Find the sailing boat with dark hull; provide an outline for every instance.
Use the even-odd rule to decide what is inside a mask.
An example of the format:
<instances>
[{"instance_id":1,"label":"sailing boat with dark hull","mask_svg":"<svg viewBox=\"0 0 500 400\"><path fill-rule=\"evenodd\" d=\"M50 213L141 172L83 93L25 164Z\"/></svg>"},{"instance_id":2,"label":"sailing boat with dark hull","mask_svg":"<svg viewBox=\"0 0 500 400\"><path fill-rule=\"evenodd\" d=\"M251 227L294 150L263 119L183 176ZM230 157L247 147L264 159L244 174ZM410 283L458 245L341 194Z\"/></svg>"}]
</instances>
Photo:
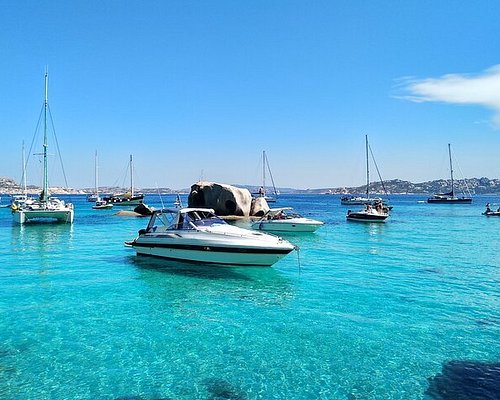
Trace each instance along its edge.
<instances>
[{"instance_id":1,"label":"sailing boat with dark hull","mask_svg":"<svg viewBox=\"0 0 500 400\"><path fill-rule=\"evenodd\" d=\"M436 194L431 197L427 199L427 203L436 204L472 204L472 197L468 197L464 196L460 197L455 196L454 184L453 169L452 159L451 152L451 144L448 144L449 159L450 167L451 187L451 191L447 193Z\"/></svg>"},{"instance_id":2,"label":"sailing boat with dark hull","mask_svg":"<svg viewBox=\"0 0 500 400\"><path fill-rule=\"evenodd\" d=\"M133 158L130 154L129 168L130 166L130 191L126 193L113 195L102 198L106 203L111 204L115 206L136 206L143 203L144 199L144 194L140 193L135 193L134 188L133 175L134 177L133 168Z\"/></svg>"}]
</instances>

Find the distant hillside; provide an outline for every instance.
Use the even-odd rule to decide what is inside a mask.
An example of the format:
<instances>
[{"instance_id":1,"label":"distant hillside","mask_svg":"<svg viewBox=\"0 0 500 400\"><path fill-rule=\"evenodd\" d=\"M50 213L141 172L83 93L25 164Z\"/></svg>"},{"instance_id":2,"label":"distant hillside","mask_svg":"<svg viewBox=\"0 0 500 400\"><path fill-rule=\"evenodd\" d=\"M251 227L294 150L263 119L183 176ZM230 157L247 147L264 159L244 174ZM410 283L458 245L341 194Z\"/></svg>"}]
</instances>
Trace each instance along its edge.
<instances>
[{"instance_id":1,"label":"distant hillside","mask_svg":"<svg viewBox=\"0 0 500 400\"><path fill-rule=\"evenodd\" d=\"M442 193L450 191L450 181L443 179L418 183L414 183L397 179L385 181L383 186L381 182L370 183L370 192L375 193L383 193L386 191L390 194L427 194ZM455 188L462 188L466 192L466 186L474 194L500 194L500 179L489 179L484 177L482 178L471 178L463 180L457 180ZM340 194L344 193L355 194L364 193L366 190L366 185L357 187L337 188L315 189L309 192L314 193L321 193L330 192L334 194Z\"/></svg>"},{"instance_id":2,"label":"distant hillside","mask_svg":"<svg viewBox=\"0 0 500 400\"><path fill-rule=\"evenodd\" d=\"M450 190L450 182L442 179L438 180L419 183L414 183L397 179L387 181L383 183L388 194L430 194L446 192ZM484 177L482 178L473 178L455 181L458 187L465 187L464 181L473 194L496 194L500 195L500 179L489 179ZM328 193L337 194L360 194L366 192L366 185L357 187L331 187L316 189L277 188L281 194L291 194L295 193L310 194ZM0 177L0 193L7 194L16 194L22 191L20 185L10 178ZM185 188L178 190L167 188L143 188L137 190L146 193L159 193L163 194L182 193L189 193L189 188ZM79 194L92 193L94 188L86 188L78 189L54 187L50 189L52 193L66 194ZM370 193L384 193L384 188L380 182L370 183ZM126 192L127 188L111 187L101 187L100 190L104 193L113 193ZM235 184L234 186L246 188L253 192L258 191L258 186L244 185ZM28 188L29 193L38 194L41 189L36 186L30 185Z\"/></svg>"}]
</instances>

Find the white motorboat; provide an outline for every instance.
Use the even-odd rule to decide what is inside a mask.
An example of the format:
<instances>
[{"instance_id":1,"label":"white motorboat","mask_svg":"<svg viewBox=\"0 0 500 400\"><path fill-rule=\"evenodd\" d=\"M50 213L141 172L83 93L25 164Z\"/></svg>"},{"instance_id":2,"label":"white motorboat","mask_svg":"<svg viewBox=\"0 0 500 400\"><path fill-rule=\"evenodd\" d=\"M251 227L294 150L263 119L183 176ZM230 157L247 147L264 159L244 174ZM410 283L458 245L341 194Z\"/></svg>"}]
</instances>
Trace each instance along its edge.
<instances>
[{"instance_id":1,"label":"white motorboat","mask_svg":"<svg viewBox=\"0 0 500 400\"><path fill-rule=\"evenodd\" d=\"M138 236L132 241L125 244L134 248L138 255L146 255L184 261L214 264L224 264L248 266L270 266L295 249L294 245L283 239L276 236L244 229L230 225L216 215L213 209L199 208L183 208L181 209L164 209L154 211L146 229L141 229Z\"/></svg>"},{"instance_id":2,"label":"white motorboat","mask_svg":"<svg viewBox=\"0 0 500 400\"><path fill-rule=\"evenodd\" d=\"M309 218L306 218L299 214L293 211L293 208L289 207L279 208L270 209L262 218L251 225L252 229L265 231L284 232L314 232L325 223Z\"/></svg>"},{"instance_id":3,"label":"white motorboat","mask_svg":"<svg viewBox=\"0 0 500 400\"><path fill-rule=\"evenodd\" d=\"M13 214L13 218L15 223L23 224L27 222L38 221L73 223L74 213L73 204L63 202L65 201L50 196L49 192L48 173L48 139L47 130L48 126L47 122L48 110L48 74L46 71L45 76L45 89L44 112L44 121L43 158L43 189L38 199L27 201L24 203L13 203L11 207Z\"/></svg>"}]
</instances>

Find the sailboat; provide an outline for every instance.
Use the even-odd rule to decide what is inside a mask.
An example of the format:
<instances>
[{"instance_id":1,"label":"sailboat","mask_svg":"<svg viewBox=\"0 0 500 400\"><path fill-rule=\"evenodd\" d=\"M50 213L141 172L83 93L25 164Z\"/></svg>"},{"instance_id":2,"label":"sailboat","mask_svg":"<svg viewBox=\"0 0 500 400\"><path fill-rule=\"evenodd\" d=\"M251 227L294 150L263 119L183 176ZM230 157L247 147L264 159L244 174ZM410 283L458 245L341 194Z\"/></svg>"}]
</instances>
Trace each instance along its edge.
<instances>
[{"instance_id":1,"label":"sailboat","mask_svg":"<svg viewBox=\"0 0 500 400\"><path fill-rule=\"evenodd\" d=\"M95 194L96 198L94 206L91 208L96 209L108 209L113 207L113 204L107 202L99 197L98 175L98 158L97 151L96 149L95 156Z\"/></svg>"},{"instance_id":2,"label":"sailboat","mask_svg":"<svg viewBox=\"0 0 500 400\"><path fill-rule=\"evenodd\" d=\"M386 207L388 202L379 197L370 197L370 186L369 163L369 152L370 150L368 142L368 137L369 136L365 135L366 161L366 189L365 196L343 195L340 200L342 205L363 205L368 204L375 205L375 203L382 202ZM381 177L380 179L383 185ZM372 160L375 161L375 159Z\"/></svg>"},{"instance_id":3,"label":"sailboat","mask_svg":"<svg viewBox=\"0 0 500 400\"><path fill-rule=\"evenodd\" d=\"M44 221L57 222L72 223L74 218L74 213L73 204L67 203L55 197L50 196L49 190L48 173L48 137L47 133L48 99L48 73L46 70L45 75L45 89L44 112L44 123L43 154L43 184L42 191L38 199L12 208L13 214L14 222L21 224L28 222Z\"/></svg>"},{"instance_id":4,"label":"sailboat","mask_svg":"<svg viewBox=\"0 0 500 400\"><path fill-rule=\"evenodd\" d=\"M36 199L28 196L27 186L26 165L24 140L22 143L22 163L23 171L22 175L23 187L23 194L16 194L12 196L11 202L9 206L13 212L17 209L24 205L33 203Z\"/></svg>"},{"instance_id":5,"label":"sailboat","mask_svg":"<svg viewBox=\"0 0 500 400\"><path fill-rule=\"evenodd\" d=\"M447 193L436 194L431 197L427 199L427 203L440 204L471 204L473 198L469 196L455 197L454 185L453 168L451 152L451 144L448 144L448 148L450 168L451 186L451 191Z\"/></svg>"},{"instance_id":6,"label":"sailboat","mask_svg":"<svg viewBox=\"0 0 500 400\"><path fill-rule=\"evenodd\" d=\"M116 206L136 206L143 203L144 198L144 194L140 193L134 193L133 170L133 158L130 154L129 166L130 172L130 191L126 193L122 194L112 195L102 199L107 202Z\"/></svg>"},{"instance_id":7,"label":"sailboat","mask_svg":"<svg viewBox=\"0 0 500 400\"><path fill-rule=\"evenodd\" d=\"M369 195L369 185L370 181L369 170L369 159L368 154L369 150L368 137L369 136L365 135L366 153L366 176L367 180L366 191L366 196L365 200L362 204L366 205L364 210L354 212L349 209L346 216L347 220L353 221L368 222L384 222L389 215L388 212L388 208L384 206L381 198L372 199Z\"/></svg>"},{"instance_id":8,"label":"sailboat","mask_svg":"<svg viewBox=\"0 0 500 400\"><path fill-rule=\"evenodd\" d=\"M262 181L262 185L256 193L253 193L254 197L262 197L269 203L273 203L277 201L278 192L275 186L273 177L265 151L263 151L262 159L263 165L262 175L263 179ZM266 184L266 167L268 171L271 179L273 187L273 192L274 196L267 195Z\"/></svg>"}]
</instances>

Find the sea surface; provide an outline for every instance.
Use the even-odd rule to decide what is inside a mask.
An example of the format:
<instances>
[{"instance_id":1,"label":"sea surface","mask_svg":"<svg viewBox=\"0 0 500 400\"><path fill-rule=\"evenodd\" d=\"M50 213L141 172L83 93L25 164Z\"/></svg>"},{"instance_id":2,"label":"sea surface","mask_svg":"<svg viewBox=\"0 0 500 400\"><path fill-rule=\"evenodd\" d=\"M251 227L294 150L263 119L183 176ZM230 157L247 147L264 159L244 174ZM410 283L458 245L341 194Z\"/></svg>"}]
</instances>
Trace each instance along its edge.
<instances>
[{"instance_id":1,"label":"sea surface","mask_svg":"<svg viewBox=\"0 0 500 400\"><path fill-rule=\"evenodd\" d=\"M0 209L0 399L99 399L108 400L211 399L385 399L500 399L500 218L481 216L486 202L499 203L499 197L476 197L472 205L431 205L421 202L424 196L392 196L393 211L385 224L367 224L345 221L346 209L335 195L283 195L275 206L292 206L304 215L325 221L325 225L314 234L292 234L285 237L301 248L270 267L218 267L168 262L136 255L123 241L133 239L148 219L116 216L117 210L93 210L83 196L71 196L76 208L74 225L14 225L9 209ZM160 197L148 195L145 203L160 208ZM162 197L165 206L173 206L174 196Z\"/></svg>"}]
</instances>

